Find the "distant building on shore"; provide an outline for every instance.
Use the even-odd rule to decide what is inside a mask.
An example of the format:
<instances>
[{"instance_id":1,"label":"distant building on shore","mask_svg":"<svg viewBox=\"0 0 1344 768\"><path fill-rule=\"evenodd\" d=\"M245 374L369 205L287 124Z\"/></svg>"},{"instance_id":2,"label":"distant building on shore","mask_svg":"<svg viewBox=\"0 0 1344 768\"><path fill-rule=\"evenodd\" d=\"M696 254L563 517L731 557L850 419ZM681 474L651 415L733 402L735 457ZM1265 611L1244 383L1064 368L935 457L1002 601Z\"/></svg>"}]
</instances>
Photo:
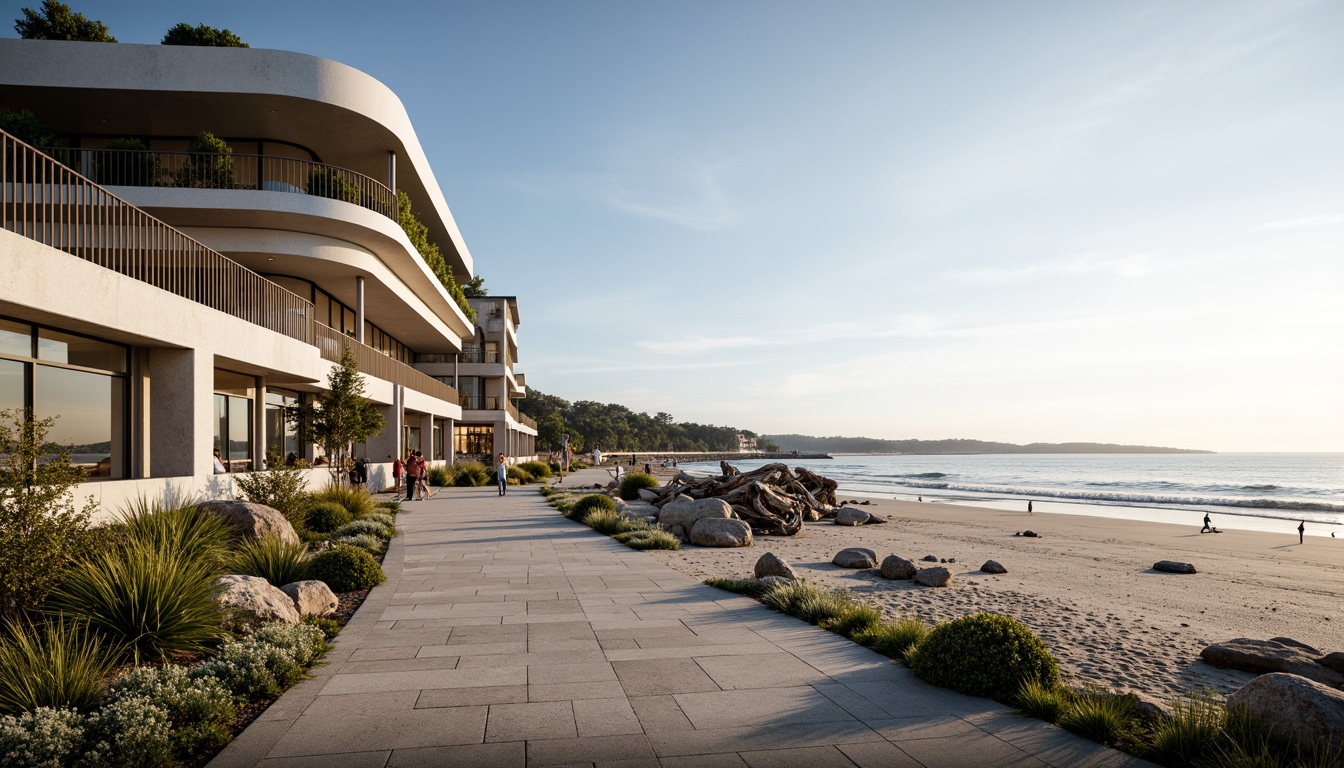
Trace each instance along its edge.
<instances>
[{"instance_id":1,"label":"distant building on shore","mask_svg":"<svg viewBox=\"0 0 1344 768\"><path fill-rule=\"evenodd\" d=\"M752 453L757 451L757 437L738 433L737 438L739 446L739 452L746 453Z\"/></svg>"},{"instance_id":2,"label":"distant building on shore","mask_svg":"<svg viewBox=\"0 0 1344 768\"><path fill-rule=\"evenodd\" d=\"M0 243L0 408L31 408L38 417L59 416L51 439L99 451L77 457L89 475L76 497L94 496L107 511L138 497L165 494L233 496L230 474L262 468L269 454L318 461L320 448L302 444L283 412L324 389L332 365L348 346L388 427L355 452L371 461L370 488L391 485L390 458L417 449L433 464L450 464L466 436L488 428L490 439L465 444L530 459L537 429L512 403L526 392L517 362L517 301L507 297L478 300L476 324L441 277L445 265L460 284L472 279L473 261L404 108L392 90L366 74L334 61L278 50L0 39L0 108L29 111L56 136L37 148L0 133L6 172L0 195L5 216ZM402 226L401 192L443 261L429 264ZM498 362L482 362L492 342Z\"/></svg>"}]
</instances>

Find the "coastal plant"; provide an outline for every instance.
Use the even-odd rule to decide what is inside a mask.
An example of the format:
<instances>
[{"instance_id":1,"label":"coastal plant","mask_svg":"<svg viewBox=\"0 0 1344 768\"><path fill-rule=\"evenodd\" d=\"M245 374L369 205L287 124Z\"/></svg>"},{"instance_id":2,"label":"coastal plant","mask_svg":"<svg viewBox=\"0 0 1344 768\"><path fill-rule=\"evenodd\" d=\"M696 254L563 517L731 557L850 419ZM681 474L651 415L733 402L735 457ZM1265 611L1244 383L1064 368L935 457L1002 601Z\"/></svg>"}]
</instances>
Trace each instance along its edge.
<instances>
[{"instance_id":1,"label":"coastal plant","mask_svg":"<svg viewBox=\"0 0 1344 768\"><path fill-rule=\"evenodd\" d=\"M85 717L74 710L42 707L16 715L0 715L0 766L20 768L64 768L75 764L82 750L85 737Z\"/></svg>"},{"instance_id":2,"label":"coastal plant","mask_svg":"<svg viewBox=\"0 0 1344 768\"><path fill-rule=\"evenodd\" d=\"M613 537L630 548L643 551L648 550L668 550L675 551L680 549L680 542L675 536L666 530L651 527L647 529L630 531L618 534Z\"/></svg>"},{"instance_id":3,"label":"coastal plant","mask_svg":"<svg viewBox=\"0 0 1344 768\"><path fill-rule=\"evenodd\" d=\"M320 553L313 557L309 565L308 578L324 581L335 593L348 592L369 588L385 581L385 576L378 562L365 550L346 544L338 544L331 549Z\"/></svg>"},{"instance_id":4,"label":"coastal plant","mask_svg":"<svg viewBox=\"0 0 1344 768\"><path fill-rule=\"evenodd\" d=\"M188 153L175 174L175 185L181 187L216 189L232 189L234 185L232 148L222 139L205 130L193 138L188 147Z\"/></svg>"},{"instance_id":5,"label":"coastal plant","mask_svg":"<svg viewBox=\"0 0 1344 768\"><path fill-rule=\"evenodd\" d=\"M440 466L435 466L428 469L427 478L429 485L437 487L442 487L451 485L454 477L448 468Z\"/></svg>"},{"instance_id":6,"label":"coastal plant","mask_svg":"<svg viewBox=\"0 0 1344 768\"><path fill-rule=\"evenodd\" d=\"M547 479L552 476L552 470L545 462L533 460L533 461L522 462L517 466L537 480Z\"/></svg>"},{"instance_id":7,"label":"coastal plant","mask_svg":"<svg viewBox=\"0 0 1344 768\"><path fill-rule=\"evenodd\" d=\"M310 495L313 503L335 503L344 508L353 519L372 513L377 510L378 506L369 492L363 488L357 488L341 485L332 485Z\"/></svg>"},{"instance_id":8,"label":"coastal plant","mask_svg":"<svg viewBox=\"0 0 1344 768\"><path fill-rule=\"evenodd\" d=\"M392 514L380 511L376 511L363 516L360 520L372 522L382 526L387 530L389 536L394 535L395 529L395 519Z\"/></svg>"},{"instance_id":9,"label":"coastal plant","mask_svg":"<svg viewBox=\"0 0 1344 768\"><path fill-rule=\"evenodd\" d=\"M360 205L362 200L361 190L358 184L342 170L321 166L315 166L310 171L306 187L306 192L311 195L347 202Z\"/></svg>"},{"instance_id":10,"label":"coastal plant","mask_svg":"<svg viewBox=\"0 0 1344 768\"><path fill-rule=\"evenodd\" d=\"M1192 765L1212 752L1222 740L1227 714L1223 705L1209 690L1191 692L1172 701L1171 715L1161 719L1153 733L1152 755L1167 765L1178 766Z\"/></svg>"},{"instance_id":11,"label":"coastal plant","mask_svg":"<svg viewBox=\"0 0 1344 768\"><path fill-rule=\"evenodd\" d=\"M622 524L626 521L616 510L598 509L591 509L583 516L582 522L597 532L609 535L625 532L627 528Z\"/></svg>"},{"instance_id":12,"label":"coastal plant","mask_svg":"<svg viewBox=\"0 0 1344 768\"><path fill-rule=\"evenodd\" d=\"M905 617L894 622L882 624L855 635L850 638L881 654L896 659L905 659L908 653L919 647L930 631L924 621L916 617Z\"/></svg>"},{"instance_id":13,"label":"coastal plant","mask_svg":"<svg viewBox=\"0 0 1344 768\"><path fill-rule=\"evenodd\" d=\"M386 518L387 522L376 520L372 515L366 518L357 519L343 526L334 532L336 536L351 536L365 534L384 539L392 538L391 518Z\"/></svg>"},{"instance_id":14,"label":"coastal plant","mask_svg":"<svg viewBox=\"0 0 1344 768\"><path fill-rule=\"evenodd\" d=\"M482 463L474 461L456 463L453 468L454 474L452 484L458 487L477 487L485 485L491 480L491 474Z\"/></svg>"},{"instance_id":15,"label":"coastal plant","mask_svg":"<svg viewBox=\"0 0 1344 768\"><path fill-rule=\"evenodd\" d=\"M301 542L287 542L277 537L269 536L264 538L247 541L229 556L226 562L229 573L265 578L274 587L280 587L303 579L308 569L308 546Z\"/></svg>"},{"instance_id":16,"label":"coastal plant","mask_svg":"<svg viewBox=\"0 0 1344 768\"><path fill-rule=\"evenodd\" d=\"M477 318L476 312L467 300L466 294L455 278L453 271L448 265L438 245L430 240L428 227L422 223L414 211L412 201L405 191L397 190L397 220L412 245L420 255L425 264L436 277L464 314L469 323L474 323Z\"/></svg>"},{"instance_id":17,"label":"coastal plant","mask_svg":"<svg viewBox=\"0 0 1344 768\"><path fill-rule=\"evenodd\" d=\"M195 501L165 497L152 500L140 497L119 509L119 522L113 529L122 534L126 542L159 552L179 555L188 560L217 565L227 553L232 532L225 520L218 515L199 509Z\"/></svg>"},{"instance_id":18,"label":"coastal plant","mask_svg":"<svg viewBox=\"0 0 1344 768\"><path fill-rule=\"evenodd\" d=\"M334 536L331 540L334 545L344 545L353 546L375 555L383 553L387 547L386 539L372 534L362 533L360 534Z\"/></svg>"},{"instance_id":19,"label":"coastal plant","mask_svg":"<svg viewBox=\"0 0 1344 768\"><path fill-rule=\"evenodd\" d=\"M934 628L913 653L907 654L906 661L915 674L931 684L952 689L962 693L1010 701L1027 681L1034 680L1053 687L1059 680L1058 664L1043 642L1021 622L1010 617L982 612L941 624Z\"/></svg>"},{"instance_id":20,"label":"coastal plant","mask_svg":"<svg viewBox=\"0 0 1344 768\"><path fill-rule=\"evenodd\" d=\"M1060 726L1088 739L1105 744L1114 744L1133 733L1133 702L1131 698L1106 692L1085 692L1073 697L1056 721Z\"/></svg>"},{"instance_id":21,"label":"coastal plant","mask_svg":"<svg viewBox=\"0 0 1344 768\"><path fill-rule=\"evenodd\" d=\"M311 616L306 616L303 621L305 625L313 627L321 631L326 639L334 638L339 632L341 628L340 622L334 618Z\"/></svg>"},{"instance_id":22,"label":"coastal plant","mask_svg":"<svg viewBox=\"0 0 1344 768\"><path fill-rule=\"evenodd\" d=\"M331 501L319 501L309 506L305 518L305 523L308 530L320 533L331 533L352 521L352 515L344 506L337 502Z\"/></svg>"},{"instance_id":23,"label":"coastal plant","mask_svg":"<svg viewBox=\"0 0 1344 768\"><path fill-rule=\"evenodd\" d=\"M865 635L882 624L882 614L876 607L863 603L856 603L851 601L840 615L823 625L825 629L851 639L861 635Z\"/></svg>"},{"instance_id":24,"label":"coastal plant","mask_svg":"<svg viewBox=\"0 0 1344 768\"><path fill-rule=\"evenodd\" d=\"M771 588L768 585L755 578L731 578L717 577L705 580L705 584L723 590L758 598Z\"/></svg>"},{"instance_id":25,"label":"coastal plant","mask_svg":"<svg viewBox=\"0 0 1344 768\"><path fill-rule=\"evenodd\" d=\"M592 467L589 463L581 460L573 459L570 463L570 471L576 471Z\"/></svg>"},{"instance_id":26,"label":"coastal plant","mask_svg":"<svg viewBox=\"0 0 1344 768\"><path fill-rule=\"evenodd\" d=\"M271 462L265 471L234 474L233 482L247 501L268 506L280 512L297 531L304 527L305 513L310 502L306 469L299 467L289 467L277 462Z\"/></svg>"},{"instance_id":27,"label":"coastal plant","mask_svg":"<svg viewBox=\"0 0 1344 768\"><path fill-rule=\"evenodd\" d=\"M33 419L27 410L0 410L0 616L14 617L35 610L61 577L99 538L91 529L91 516L98 506L91 500L77 507L72 490L85 479L83 470L71 463L69 448L59 448L47 440L55 419Z\"/></svg>"},{"instance_id":28,"label":"coastal plant","mask_svg":"<svg viewBox=\"0 0 1344 768\"><path fill-rule=\"evenodd\" d=\"M776 584L765 592L761 599L763 604L772 609L790 615L796 615L800 604L806 601L815 601L826 592L823 588L800 579L783 584Z\"/></svg>"},{"instance_id":29,"label":"coastal plant","mask_svg":"<svg viewBox=\"0 0 1344 768\"><path fill-rule=\"evenodd\" d=\"M128 697L110 703L88 717L86 724L86 750L80 763L80 768L171 768L173 761L171 725L167 712L144 697Z\"/></svg>"},{"instance_id":30,"label":"coastal plant","mask_svg":"<svg viewBox=\"0 0 1344 768\"><path fill-rule=\"evenodd\" d=\"M1013 702L1017 709L1027 715L1055 724L1069 705L1070 692L1060 685L1048 686L1037 680L1029 680L1022 686Z\"/></svg>"},{"instance_id":31,"label":"coastal plant","mask_svg":"<svg viewBox=\"0 0 1344 768\"><path fill-rule=\"evenodd\" d=\"M182 654L197 654L212 647L221 634L221 611L216 599L217 588L214 583L218 567L215 562L181 551L165 551L147 542L133 539L120 548L95 553L70 570L60 587L50 595L43 609L68 621L84 622L111 647L119 649L121 656L137 663L143 660L161 660Z\"/></svg>"},{"instance_id":32,"label":"coastal plant","mask_svg":"<svg viewBox=\"0 0 1344 768\"><path fill-rule=\"evenodd\" d=\"M224 725L234 717L237 709L233 695L223 684L213 677L192 678L184 666L166 665L159 667L135 667L109 685L107 697L110 702L131 698L143 698L166 713L170 722L172 751L179 757L186 757L206 749L222 746L231 736Z\"/></svg>"},{"instance_id":33,"label":"coastal plant","mask_svg":"<svg viewBox=\"0 0 1344 768\"><path fill-rule=\"evenodd\" d=\"M534 477L528 472L517 466L512 466L507 468L506 475L510 485L514 484L525 485L534 482Z\"/></svg>"},{"instance_id":34,"label":"coastal plant","mask_svg":"<svg viewBox=\"0 0 1344 768\"><path fill-rule=\"evenodd\" d=\"M94 708L102 697L102 687L115 662L115 657L81 624L56 621L33 624L26 621L5 621L0 642L0 714L14 715L44 707L59 709L69 708L86 712Z\"/></svg>"},{"instance_id":35,"label":"coastal plant","mask_svg":"<svg viewBox=\"0 0 1344 768\"><path fill-rule=\"evenodd\" d=\"M592 512L601 511L605 512L616 513L616 506L614 501L608 496L604 494L587 494L577 500L565 515L579 522L586 522L585 518Z\"/></svg>"},{"instance_id":36,"label":"coastal plant","mask_svg":"<svg viewBox=\"0 0 1344 768\"><path fill-rule=\"evenodd\" d=\"M325 639L323 630L315 626L303 625L290 625L272 624L258 629L251 638L254 642L267 643L285 650L302 667L311 667L321 655L331 649Z\"/></svg>"},{"instance_id":37,"label":"coastal plant","mask_svg":"<svg viewBox=\"0 0 1344 768\"><path fill-rule=\"evenodd\" d=\"M792 615L811 624L822 626L835 622L853 608L853 604L849 597L843 592L821 589L811 592L800 594L794 598L792 606Z\"/></svg>"},{"instance_id":38,"label":"coastal plant","mask_svg":"<svg viewBox=\"0 0 1344 768\"><path fill-rule=\"evenodd\" d=\"M639 472L633 472L623 476L619 485L617 493L623 500L634 500L639 498L639 489L654 489L660 487L659 481L650 474Z\"/></svg>"},{"instance_id":39,"label":"coastal plant","mask_svg":"<svg viewBox=\"0 0 1344 768\"><path fill-rule=\"evenodd\" d=\"M276 695L305 676L308 668L329 648L323 630L315 626L301 625L273 625L262 628L246 639L227 643L215 657L191 669L188 675L194 680L214 679L239 700L246 701Z\"/></svg>"},{"instance_id":40,"label":"coastal plant","mask_svg":"<svg viewBox=\"0 0 1344 768\"><path fill-rule=\"evenodd\" d=\"M400 501L382 501L375 504L375 508L383 510L385 514L393 515L397 514L400 510L401 505Z\"/></svg>"}]
</instances>

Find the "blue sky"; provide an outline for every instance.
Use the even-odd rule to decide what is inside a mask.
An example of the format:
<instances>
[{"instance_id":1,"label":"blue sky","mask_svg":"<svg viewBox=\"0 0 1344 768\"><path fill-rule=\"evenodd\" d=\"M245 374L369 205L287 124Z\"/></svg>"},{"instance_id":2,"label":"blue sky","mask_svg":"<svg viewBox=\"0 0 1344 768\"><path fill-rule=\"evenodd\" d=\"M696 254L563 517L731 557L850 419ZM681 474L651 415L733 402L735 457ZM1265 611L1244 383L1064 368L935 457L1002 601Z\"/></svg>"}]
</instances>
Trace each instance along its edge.
<instances>
[{"instance_id":1,"label":"blue sky","mask_svg":"<svg viewBox=\"0 0 1344 768\"><path fill-rule=\"evenodd\" d=\"M254 46L289 49L342 61L381 79L402 97L482 275L493 292L521 297L523 371L544 392L765 432L1030 441L1092 440L1234 450L1344 450L1344 5L1337 2L898 3L680 2L656 3L76 2L73 7L106 22L123 42L155 42L179 20L231 28Z\"/></svg>"}]
</instances>

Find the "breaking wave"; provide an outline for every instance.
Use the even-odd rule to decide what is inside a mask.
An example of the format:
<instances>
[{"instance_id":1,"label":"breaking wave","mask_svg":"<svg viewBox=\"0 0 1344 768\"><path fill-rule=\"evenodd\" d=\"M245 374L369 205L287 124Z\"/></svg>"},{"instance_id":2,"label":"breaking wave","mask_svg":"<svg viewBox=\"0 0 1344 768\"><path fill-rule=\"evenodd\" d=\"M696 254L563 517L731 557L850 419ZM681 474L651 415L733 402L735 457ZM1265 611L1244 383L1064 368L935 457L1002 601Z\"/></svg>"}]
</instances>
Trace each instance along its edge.
<instances>
[{"instance_id":1,"label":"breaking wave","mask_svg":"<svg viewBox=\"0 0 1344 768\"><path fill-rule=\"evenodd\" d=\"M919 489L961 491L983 493L1130 504L1165 505L1200 505L1245 508L1276 509L1328 512L1344 512L1344 504L1337 504L1290 499L1250 498L1236 498L1212 496L1153 494L1133 492L1035 488L943 482L926 482L898 479L889 482L896 485ZM1273 490L1278 486L1246 486L1248 490Z\"/></svg>"}]
</instances>

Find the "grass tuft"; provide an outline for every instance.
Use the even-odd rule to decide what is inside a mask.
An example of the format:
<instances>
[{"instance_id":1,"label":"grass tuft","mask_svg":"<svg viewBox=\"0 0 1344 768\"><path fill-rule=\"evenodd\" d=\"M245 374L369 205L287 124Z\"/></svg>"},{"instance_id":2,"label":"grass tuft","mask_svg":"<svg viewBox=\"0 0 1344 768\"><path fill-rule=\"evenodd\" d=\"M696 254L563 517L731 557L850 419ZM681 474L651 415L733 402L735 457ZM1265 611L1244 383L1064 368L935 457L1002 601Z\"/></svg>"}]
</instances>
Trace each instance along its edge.
<instances>
[{"instance_id":1,"label":"grass tuft","mask_svg":"<svg viewBox=\"0 0 1344 768\"><path fill-rule=\"evenodd\" d=\"M60 709L69 707L86 712L94 708L102 698L103 683L115 664L115 654L106 653L98 638L79 623L58 621L34 625L26 622L6 621L0 643L0 714L15 715L42 707Z\"/></svg>"},{"instance_id":2,"label":"grass tuft","mask_svg":"<svg viewBox=\"0 0 1344 768\"><path fill-rule=\"evenodd\" d=\"M854 640L881 654L894 659L903 660L907 654L918 647L928 635L929 629L922 619L911 617L907 617L891 623L885 623L853 637Z\"/></svg>"},{"instance_id":3,"label":"grass tuft","mask_svg":"<svg viewBox=\"0 0 1344 768\"><path fill-rule=\"evenodd\" d=\"M842 614L825 625L826 629L851 639L869 632L882 624L882 614L879 610L868 604L851 602Z\"/></svg>"},{"instance_id":4,"label":"grass tuft","mask_svg":"<svg viewBox=\"0 0 1344 768\"><path fill-rule=\"evenodd\" d=\"M1014 703L1020 712L1051 723L1057 723L1064 711L1068 708L1071 697L1067 689L1060 686L1050 686L1042 683L1038 680L1030 680L1020 688Z\"/></svg>"},{"instance_id":5,"label":"grass tuft","mask_svg":"<svg viewBox=\"0 0 1344 768\"><path fill-rule=\"evenodd\" d=\"M720 578L711 578L704 581L705 584L723 590L752 597L760 597L767 591L768 587L757 579Z\"/></svg>"},{"instance_id":6,"label":"grass tuft","mask_svg":"<svg viewBox=\"0 0 1344 768\"><path fill-rule=\"evenodd\" d=\"M1113 744L1130 735L1134 729L1134 715L1132 702L1129 698L1108 693L1088 693L1078 694L1058 718L1059 725L1085 738L1105 744Z\"/></svg>"},{"instance_id":7,"label":"grass tuft","mask_svg":"<svg viewBox=\"0 0 1344 768\"><path fill-rule=\"evenodd\" d=\"M304 579L308 568L308 547L302 543L287 543L274 536L246 542L227 559L227 569L232 573L265 578L272 586L279 587Z\"/></svg>"}]
</instances>

